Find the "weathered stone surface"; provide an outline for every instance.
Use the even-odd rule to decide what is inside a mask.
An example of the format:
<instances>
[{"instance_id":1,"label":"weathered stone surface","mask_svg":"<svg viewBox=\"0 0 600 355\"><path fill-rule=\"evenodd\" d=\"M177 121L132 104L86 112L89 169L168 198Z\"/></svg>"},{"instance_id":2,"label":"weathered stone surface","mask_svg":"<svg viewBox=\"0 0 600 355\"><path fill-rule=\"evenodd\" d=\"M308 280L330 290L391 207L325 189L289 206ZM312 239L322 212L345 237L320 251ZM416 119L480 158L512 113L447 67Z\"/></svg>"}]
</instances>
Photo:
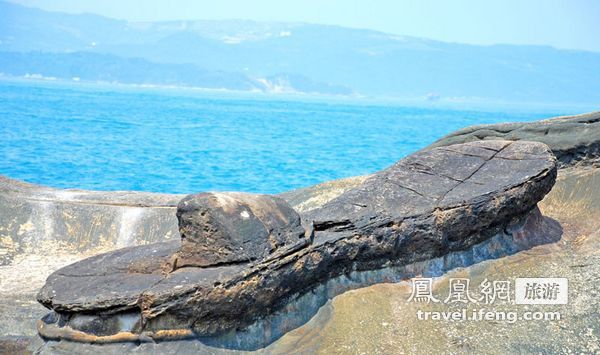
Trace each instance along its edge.
<instances>
[{"instance_id":1,"label":"weathered stone surface","mask_svg":"<svg viewBox=\"0 0 600 355\"><path fill-rule=\"evenodd\" d=\"M465 249L503 231L526 216L552 187L556 176L556 160L544 144L531 142L485 141L439 148L413 154L381 172L374 174L362 184L302 216L307 235L306 242L266 254L260 246L261 259L251 260L244 258L222 266L198 265L178 268L171 265L172 255L181 252L177 243L129 248L88 259L58 271L52 275L38 296L39 301L61 314L65 323L72 328L92 332L94 327L69 322L77 312L115 317L138 313L137 321L126 331L157 336L166 329L193 329L196 336L209 336L244 327L284 306L295 295L302 295L328 279L353 272L408 264L427 260ZM180 204L180 216L191 215L191 220L182 221L187 230L181 232L202 244L205 237L199 224L189 223L206 209L215 219L232 218L231 226L240 226L243 210L250 202L245 197L235 200L230 213L220 214L224 204L207 201L211 195L187 198L188 204ZM286 210L285 217L262 225L277 226L298 236L297 219L287 206L277 200L270 212ZM228 244L240 238L222 234ZM210 251L209 247L199 247L200 254ZM239 227L229 227L228 232L242 231ZM255 208L252 215L264 217ZM251 227L252 234L261 228ZM285 237L282 246L288 245Z\"/></svg>"},{"instance_id":2,"label":"weathered stone surface","mask_svg":"<svg viewBox=\"0 0 600 355\"><path fill-rule=\"evenodd\" d=\"M179 237L175 213L177 204L185 195L177 195L124 191L113 191L109 192L68 189L58 189L26 183L0 176L0 265L10 265L14 256L20 254L51 253L50 247L58 247L62 250L77 253L93 250L104 251L116 248L175 239Z\"/></svg>"},{"instance_id":3,"label":"weathered stone surface","mask_svg":"<svg viewBox=\"0 0 600 355\"><path fill-rule=\"evenodd\" d=\"M536 180L541 172L544 177L555 175L548 173L552 164L547 147L538 143L491 141L452 146L414 154L369 179L360 186L327 203L321 208L307 213L307 220L314 220L315 240L322 241L347 237L358 234L390 234L389 228L396 234L408 237L386 241L400 244L388 246L390 253L395 253L394 257L404 259L406 263L414 261L415 253L412 244L418 246L420 258L424 253L434 257L453 249L460 249L476 242L472 237L496 224L530 209L540 197L536 193L528 194L531 184L548 192L553 184L553 178L539 184ZM511 186L520 180L522 188L506 195L503 190ZM366 250L362 258L371 259L371 250Z\"/></svg>"},{"instance_id":4,"label":"weathered stone surface","mask_svg":"<svg viewBox=\"0 0 600 355\"><path fill-rule=\"evenodd\" d=\"M299 215L281 198L267 195L256 195L240 193L203 193L188 196L179 203L177 212L182 240L181 250L173 261L174 267L193 266L205 267L231 263L261 260L284 246L304 245L306 242Z\"/></svg>"},{"instance_id":5,"label":"weathered stone surface","mask_svg":"<svg viewBox=\"0 0 600 355\"><path fill-rule=\"evenodd\" d=\"M0 324L0 353L4 353L2 341L37 336L36 323L48 310L36 301L36 295L49 275L60 268L85 258L109 251L129 246L175 240L180 243L176 213L177 204L185 195L177 195L124 191L89 191L73 189L60 189L32 184L0 176L0 313L2 317Z\"/></svg>"},{"instance_id":6,"label":"weathered stone surface","mask_svg":"<svg viewBox=\"0 0 600 355\"><path fill-rule=\"evenodd\" d=\"M363 183L369 176L357 176L324 182L313 186L284 192L278 195L280 197L286 200L294 209L300 213L304 213L311 210L318 208L347 191Z\"/></svg>"},{"instance_id":7,"label":"weathered stone surface","mask_svg":"<svg viewBox=\"0 0 600 355\"><path fill-rule=\"evenodd\" d=\"M557 158L559 168L576 165L589 165L600 166L600 111L580 115L560 117L528 123L508 123L472 126L454 132L432 144L431 147L437 147L482 140L506 140L515 141L520 140L541 142L548 145Z\"/></svg>"},{"instance_id":8,"label":"weathered stone surface","mask_svg":"<svg viewBox=\"0 0 600 355\"><path fill-rule=\"evenodd\" d=\"M558 159L558 168L561 169L573 166L600 166L600 111L586 114L571 116L558 117L540 121L524 123L510 123L470 126L452 133L440 139L423 150L428 150L432 148L475 141L486 140L534 141L543 143L548 145ZM320 207L329 201L347 191L361 184L369 176L360 176L325 182L317 185L282 193L278 195L285 199L299 212L306 212Z\"/></svg>"}]
</instances>

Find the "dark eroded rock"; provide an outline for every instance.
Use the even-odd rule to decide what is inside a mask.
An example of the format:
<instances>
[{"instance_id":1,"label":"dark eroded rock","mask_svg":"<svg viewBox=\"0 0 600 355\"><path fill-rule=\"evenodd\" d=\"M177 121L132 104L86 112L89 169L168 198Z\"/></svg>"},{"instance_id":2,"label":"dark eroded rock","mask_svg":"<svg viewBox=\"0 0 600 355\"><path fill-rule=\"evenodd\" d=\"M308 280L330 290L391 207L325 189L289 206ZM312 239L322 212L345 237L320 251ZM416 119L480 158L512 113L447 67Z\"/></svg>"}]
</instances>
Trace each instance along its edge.
<instances>
[{"instance_id":1,"label":"dark eroded rock","mask_svg":"<svg viewBox=\"0 0 600 355\"><path fill-rule=\"evenodd\" d=\"M432 149L416 153L369 177L365 182L301 216L303 229L297 214L282 200L270 197L239 194L204 194L187 197L179 206L178 213L183 242L157 244L124 249L88 259L59 270L50 276L38 296L39 301L56 312L55 322L63 330L70 329L89 341L106 341L124 332L162 340L166 330L203 337L216 335L243 328L281 308L299 295L305 294L330 279L355 272L400 266L441 257L451 252L462 251L499 233L510 233L510 226L524 219L551 188L556 178L556 160L546 145L534 142L482 141ZM41 333L51 338L62 338L65 333L42 329ZM81 314L92 315L89 323ZM177 262L182 256L186 263Z\"/></svg>"},{"instance_id":2,"label":"dark eroded rock","mask_svg":"<svg viewBox=\"0 0 600 355\"><path fill-rule=\"evenodd\" d=\"M600 111L574 116L567 116L526 123L506 123L470 126L452 133L436 141L431 147L437 147L482 140L507 140L514 141L518 140L542 142L548 145L557 158L559 168L577 165L591 165L600 166Z\"/></svg>"},{"instance_id":3,"label":"dark eroded rock","mask_svg":"<svg viewBox=\"0 0 600 355\"><path fill-rule=\"evenodd\" d=\"M230 263L254 261L262 259L283 247L303 246L307 242L300 221L300 217L282 198L266 195L256 195L240 193L202 193L188 196L179 203L177 212L182 240L181 250L173 262L175 267L192 266L204 267Z\"/></svg>"}]
</instances>

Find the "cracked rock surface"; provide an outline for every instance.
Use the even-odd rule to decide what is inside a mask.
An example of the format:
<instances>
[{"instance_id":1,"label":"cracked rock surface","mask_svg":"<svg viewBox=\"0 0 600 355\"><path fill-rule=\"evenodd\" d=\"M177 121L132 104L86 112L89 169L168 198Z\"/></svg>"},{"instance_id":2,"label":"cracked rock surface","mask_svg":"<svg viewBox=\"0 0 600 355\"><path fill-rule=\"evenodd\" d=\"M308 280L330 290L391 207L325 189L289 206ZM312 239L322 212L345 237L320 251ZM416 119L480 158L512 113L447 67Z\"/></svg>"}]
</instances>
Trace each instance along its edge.
<instances>
[{"instance_id":1,"label":"cracked rock surface","mask_svg":"<svg viewBox=\"0 0 600 355\"><path fill-rule=\"evenodd\" d=\"M520 140L541 142L547 144L556 156L559 168L563 168L577 165L600 166L600 111L574 116L567 116L526 123L506 123L470 126L454 132L432 144L431 147L438 147L461 143L483 140L508 140L515 141Z\"/></svg>"},{"instance_id":2,"label":"cracked rock surface","mask_svg":"<svg viewBox=\"0 0 600 355\"><path fill-rule=\"evenodd\" d=\"M300 216L282 198L266 195L256 195L241 193L202 193L188 196L179 203L177 212L182 240L181 249L173 261L175 268L190 266L207 267L235 263L240 263L262 259L279 249L305 245L307 241L300 220Z\"/></svg>"},{"instance_id":3,"label":"cracked rock surface","mask_svg":"<svg viewBox=\"0 0 600 355\"><path fill-rule=\"evenodd\" d=\"M546 144L523 141L513 142L494 140L446 146L416 153L373 175L357 187L349 190L318 208L299 215L283 200L262 195L226 194L219 200L215 194L194 195L184 199L177 210L183 240L122 249L90 258L58 270L50 276L38 296L39 301L62 317L62 323L92 334L103 335L126 331L137 333L170 329L192 329L196 335L208 336L244 327L282 307L294 295L306 293L325 280L357 270L369 270L427 260L467 248L492 236L531 211L553 186L556 176L556 160ZM122 323L106 321L114 315L133 314L133 320L125 329ZM80 322L82 314L99 316L90 323ZM233 252L241 244L251 244L252 248ZM187 259L182 265L175 261Z\"/></svg>"}]
</instances>

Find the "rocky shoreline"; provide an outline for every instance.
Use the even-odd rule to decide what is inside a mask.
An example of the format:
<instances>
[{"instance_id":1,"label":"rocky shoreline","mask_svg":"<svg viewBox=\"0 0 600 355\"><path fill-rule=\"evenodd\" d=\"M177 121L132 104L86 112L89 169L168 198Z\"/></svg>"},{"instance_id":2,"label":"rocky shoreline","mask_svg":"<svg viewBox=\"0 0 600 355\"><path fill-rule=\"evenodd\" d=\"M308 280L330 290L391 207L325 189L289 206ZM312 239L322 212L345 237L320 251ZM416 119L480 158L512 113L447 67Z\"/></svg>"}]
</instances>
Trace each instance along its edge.
<instances>
[{"instance_id":1,"label":"rocky shoreline","mask_svg":"<svg viewBox=\"0 0 600 355\"><path fill-rule=\"evenodd\" d=\"M131 248L127 250L144 250L161 254L159 258L147 258L149 252L143 252L138 255L134 252L125 257L128 270L132 270L137 274L165 277L178 274L188 277L200 270L204 281L194 284L194 292L198 291L198 285L210 285L214 288L214 275L207 278L207 270L214 269L213 265L227 265L219 267L218 287L236 289L235 285L242 281L235 274L257 276L256 270L268 270L268 272L258 271L258 275L273 275L273 269L277 270L282 267L299 263L297 253L304 252L306 256L299 269L305 271L304 278L291 283L292 285L306 283L312 285L306 290L289 286L283 293L272 292L275 284L264 283L257 286L236 291L243 296L219 295L220 299L236 302L229 313L225 304L213 297L211 303L202 303L211 298L205 293L191 297L189 285L176 289L168 287L180 286L181 279L173 280L176 284L169 284L167 288L151 295L151 302L137 302L141 299L148 300L148 294L139 293L124 304L95 308L99 304L106 304L101 298L92 302L83 301L81 308L64 307L60 302L54 303L52 296L44 298L44 290L40 298L48 306L57 309L59 316L48 316L40 330L49 340L68 339L72 341L102 342L102 337L108 337L125 330L136 336L128 340L136 342L152 341L164 339L193 338L213 346L235 349L257 349L269 344L291 329L298 327L305 322L329 299L345 290L381 282L394 282L420 273L412 273L405 268L416 268L422 273L436 275L456 267L463 267L482 260L511 254L538 244L556 241L560 236L560 227L540 215L534 205L551 189L554 179L555 169L550 166L543 168L545 178L536 181L534 191L526 190L519 197L503 201L508 206L514 206L516 201L523 202L521 207L511 210L507 215L490 213L489 219L479 217L485 216L485 207L471 215L478 216L470 221L469 217L452 215L448 224L428 223L425 218L416 225L415 230L434 230L441 234L429 237L416 233L425 243L416 243L410 254L400 255L390 252L396 244L395 240L388 249L381 247L381 240L385 240L395 233L388 230L399 220L404 222L407 216L413 217L414 211L401 211L405 206L410 205L419 207L428 206L427 199L440 203L450 191L454 191L459 198L479 187L484 182L491 184L498 183L498 178L508 167L500 166L497 171L492 170L487 179L476 180L463 192L454 188L444 190L442 182L438 181L433 182L429 181L420 186L405 186L409 182L420 181L414 177L414 173L427 175L420 164L435 161L435 155L443 151L447 154L461 153L472 158L486 159L490 157L483 152L499 155L496 160L504 160L509 163L528 161L523 166L523 176L527 176L526 181L531 181L532 176L536 176L532 162L551 161L549 152L542 145L531 147L529 143L508 143L504 148L498 139L521 140L542 140L549 136L555 141L545 141L558 159L559 168L587 166L593 168L597 165L598 157L597 147L600 140L600 115L596 113L568 118L560 118L529 124L506 124L511 128L491 129L492 134L487 136L482 133L483 128L460 131L435 143L435 147L445 146L451 143L457 143L456 138L465 141L484 141L480 143L473 143L446 148L427 149L412 156L413 161L409 164L405 162L401 164L402 168L388 169L386 173L378 173L366 178L356 178L333 183L328 187L319 186L279 195L292 203L289 213L296 209L303 228L302 236L297 237L300 242L291 243L285 238L275 242L276 247L265 253L266 249L273 248L269 241L264 246L256 255L248 255L235 259L207 259L206 248L200 250L205 253L201 258L188 258L184 267L173 265L173 256L183 251L176 235L174 241L161 244L161 249L154 246ZM177 199L168 195L159 197L160 202L150 202L146 199L132 204L127 202L122 205L103 202L101 198L77 197L62 203L77 206L90 205L99 201L102 206L108 205L112 208L152 208L163 211L169 211L171 218L161 220L148 216L148 221L164 229L155 229L157 238L150 238L149 242L160 241L160 235L173 234L173 224L178 222L173 216ZM322 261L330 250L326 254L315 246L326 246L341 240L345 241L362 235L369 235L373 238L356 241L355 245L345 246L347 250L337 251L341 258L328 261L336 272L320 271L313 276L314 270L330 270L314 262L317 251ZM14 183L5 179L0 197L15 201L25 196L30 191L41 191L41 197L27 204L48 202L48 199L57 198L61 193L53 194L44 188L30 190L30 185ZM386 200L386 196L396 193L390 186L384 188L382 182L394 181L397 176L406 174L406 166L412 167L411 176L402 178L400 184L392 186L407 196ZM178 314L193 314L200 308L220 308L224 313L211 315L202 314L191 322L187 317L184 321ZM492 241L505 247L498 250L504 250L496 255L484 252L485 248L480 245ZM11 235L17 235L22 225L27 224L26 220L3 222L3 226L11 226ZM478 168L474 171L451 171L460 175L443 174L457 185L462 184L460 173L473 174L479 172ZM449 163L448 156L444 156L435 168L455 168L459 164ZM264 288L271 290L267 296L257 302L253 298ZM26 217L28 212L29 219L35 220L35 213L31 210L14 214ZM512 146L515 150L511 155L503 157L500 151ZM16 254L25 249L13 248L12 258L7 257L5 263L10 264ZM241 317L234 310L241 307L247 309L248 316ZM292 222L293 228L282 224L282 230L298 230L300 224ZM133 253L143 261L130 268ZM47 288L50 292L64 289L64 285L73 283L70 281L62 285L58 283L56 289ZM524 243L522 237L517 244L514 238L518 235L526 235L528 243ZM447 237L443 237L444 233L448 235L460 235L459 240L454 241ZM478 193L474 192L473 199L477 200L488 191ZM79 339L75 335L89 334L93 338ZM188 249L186 253L200 255L197 249ZM338 260L352 260L352 265L346 266ZM140 245L138 238L133 238L129 245ZM536 132L542 139L532 139L531 132ZM483 257L473 257L473 250L478 250ZM282 272L282 281L290 277L290 273ZM123 199L129 201L136 200L124 193ZM105 234L114 235L115 228L111 227ZM403 197L407 202L390 205L391 201L402 201ZM403 230L396 234L412 235L410 231ZM356 255L365 255L363 257L348 258L356 252L352 251L357 249ZM110 262L111 267L120 268L118 262ZM142 328L139 324L140 315L145 321ZM364 206L380 206L375 211ZM370 222L373 215L379 216L374 223ZM287 260L282 266L278 266L279 260ZM499 206L495 205L493 210L490 206L488 211L496 211ZM80 279L76 272L68 275ZM470 257L463 254L466 250L472 253ZM292 320L285 325L286 315ZM80 312L86 313L85 317L77 316ZM106 319L118 320L118 322L106 322ZM439 192L430 189L440 186ZM271 214L282 209L280 205ZM117 255L115 260L120 260L117 252L111 255ZM148 334L156 336L155 340L151 336L144 338ZM411 162L411 156L403 160ZM274 282L270 278L262 276L270 282ZM572 141L569 146L563 141ZM264 216L259 216L258 220L264 220ZM297 231L289 235L300 235ZM390 214L390 210L395 211L396 215ZM410 250L410 242L407 248L401 250ZM499 131L503 132L503 136L498 136ZM286 218L287 222L296 218ZM274 226L267 223L270 230ZM248 258L249 262L239 262ZM151 279L160 284L159 279ZM414 202L422 198L423 202ZM437 220L446 220L445 216ZM65 270L77 270L72 267ZM316 280L311 283L311 276ZM140 311L135 311L141 304ZM187 260L183 257L176 260ZM313 295L308 298L302 295ZM122 326L127 323L129 328ZM564 139L558 139L561 134ZM382 196L378 201L376 196ZM510 171L516 170L511 166ZM123 341L124 337L116 340ZM229 317L233 312L235 316ZM9 188L5 186L17 186Z\"/></svg>"}]
</instances>

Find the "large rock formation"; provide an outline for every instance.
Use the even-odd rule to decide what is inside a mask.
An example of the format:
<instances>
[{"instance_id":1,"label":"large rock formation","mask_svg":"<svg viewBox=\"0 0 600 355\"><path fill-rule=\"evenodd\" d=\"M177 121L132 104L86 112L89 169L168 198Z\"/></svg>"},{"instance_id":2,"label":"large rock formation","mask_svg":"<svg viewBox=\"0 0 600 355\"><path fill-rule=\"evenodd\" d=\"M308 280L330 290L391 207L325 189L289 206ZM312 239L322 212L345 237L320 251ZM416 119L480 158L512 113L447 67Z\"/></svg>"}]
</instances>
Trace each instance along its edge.
<instances>
[{"instance_id":1,"label":"large rock formation","mask_svg":"<svg viewBox=\"0 0 600 355\"><path fill-rule=\"evenodd\" d=\"M533 142L486 141L454 145L418 152L373 175L357 187L349 190L318 208L299 216L286 202L276 197L233 193L203 194L186 197L178 206L178 217L183 240L128 248L90 258L58 270L50 276L38 296L39 301L54 312L40 323L40 335L53 339L66 339L93 342L215 336L229 331L242 329L283 307L297 296L305 294L329 279L354 272L410 264L465 250L499 233L510 233L511 226L523 222L552 186L556 176L556 160L546 145Z\"/></svg>"}]
</instances>

